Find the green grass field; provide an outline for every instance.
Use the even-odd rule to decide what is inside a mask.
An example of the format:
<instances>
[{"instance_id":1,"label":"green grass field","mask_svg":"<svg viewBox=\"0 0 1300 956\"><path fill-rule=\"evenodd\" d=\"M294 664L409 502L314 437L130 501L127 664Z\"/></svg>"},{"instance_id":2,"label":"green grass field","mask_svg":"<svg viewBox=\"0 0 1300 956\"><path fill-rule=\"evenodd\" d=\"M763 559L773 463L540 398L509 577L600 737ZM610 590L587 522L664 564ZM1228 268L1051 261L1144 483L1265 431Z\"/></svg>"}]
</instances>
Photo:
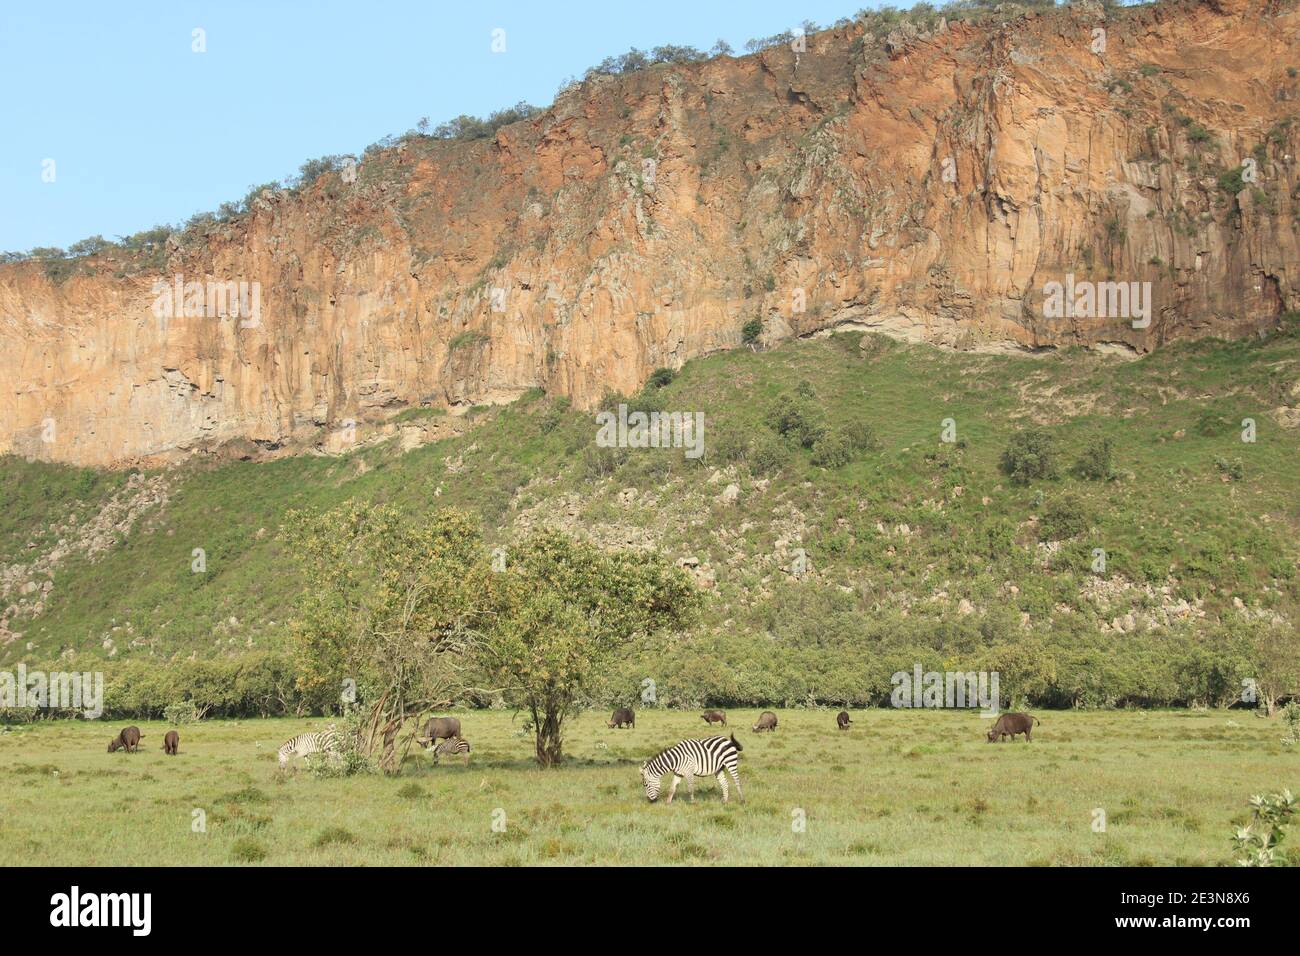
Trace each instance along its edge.
<instances>
[{"instance_id":1,"label":"green grass field","mask_svg":"<svg viewBox=\"0 0 1300 956\"><path fill-rule=\"evenodd\" d=\"M1247 799L1255 792L1300 787L1300 749L1280 744L1281 724L1236 711L1042 712L1033 743L988 745L981 734L988 724L972 712L856 710L850 732L836 731L833 710L784 710L774 735L749 732L757 711L730 712L731 727L744 746L740 772L747 802L723 805L714 780L700 781L693 805L682 786L673 805L645 801L637 764L682 737L708 735L696 712L642 711L634 731L607 730L604 714L586 713L568 727L566 766L543 772L531 760L531 740L507 712L475 711L460 714L473 757L445 759L436 769L422 752L409 758L400 775L323 779L304 768L280 774L274 751L288 736L325 725L323 720L216 721L181 727L181 755L163 756L163 723L140 723L145 736L140 754L105 753L119 722L46 721L0 734L0 772L9 782L0 795L0 865L218 865L262 862L271 865L805 864L812 865L1222 865L1232 863L1231 833L1248 819ZM1092 829L1098 807L1107 815L1105 833ZM195 832L196 810L206 818L206 832Z\"/></svg>"}]
</instances>

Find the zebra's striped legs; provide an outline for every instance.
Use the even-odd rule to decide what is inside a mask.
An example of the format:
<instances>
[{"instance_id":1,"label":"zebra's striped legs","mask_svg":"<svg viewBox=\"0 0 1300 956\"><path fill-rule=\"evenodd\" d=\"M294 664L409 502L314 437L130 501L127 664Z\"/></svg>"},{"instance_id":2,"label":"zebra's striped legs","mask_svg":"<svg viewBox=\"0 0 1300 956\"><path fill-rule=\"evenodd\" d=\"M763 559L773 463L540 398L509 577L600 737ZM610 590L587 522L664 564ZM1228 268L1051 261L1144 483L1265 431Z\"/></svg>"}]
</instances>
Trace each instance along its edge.
<instances>
[{"instance_id":1,"label":"zebra's striped legs","mask_svg":"<svg viewBox=\"0 0 1300 956\"><path fill-rule=\"evenodd\" d=\"M690 772L686 772L685 777L687 783L689 799L690 803L694 801L694 791L695 775Z\"/></svg>"},{"instance_id":2,"label":"zebra's striped legs","mask_svg":"<svg viewBox=\"0 0 1300 956\"><path fill-rule=\"evenodd\" d=\"M676 790L682 778L674 773L666 802L667 804L671 804L675 795Z\"/></svg>"},{"instance_id":3,"label":"zebra's striped legs","mask_svg":"<svg viewBox=\"0 0 1300 956\"><path fill-rule=\"evenodd\" d=\"M726 779L725 772L720 770L717 774L716 778L720 786L722 794L722 799L725 805L728 801L729 796L727 780Z\"/></svg>"},{"instance_id":4,"label":"zebra's striped legs","mask_svg":"<svg viewBox=\"0 0 1300 956\"><path fill-rule=\"evenodd\" d=\"M737 791L739 801L743 803L744 801L743 792L737 770L733 767L728 769L731 777L735 784ZM724 803L725 801L726 788L724 783Z\"/></svg>"}]
</instances>

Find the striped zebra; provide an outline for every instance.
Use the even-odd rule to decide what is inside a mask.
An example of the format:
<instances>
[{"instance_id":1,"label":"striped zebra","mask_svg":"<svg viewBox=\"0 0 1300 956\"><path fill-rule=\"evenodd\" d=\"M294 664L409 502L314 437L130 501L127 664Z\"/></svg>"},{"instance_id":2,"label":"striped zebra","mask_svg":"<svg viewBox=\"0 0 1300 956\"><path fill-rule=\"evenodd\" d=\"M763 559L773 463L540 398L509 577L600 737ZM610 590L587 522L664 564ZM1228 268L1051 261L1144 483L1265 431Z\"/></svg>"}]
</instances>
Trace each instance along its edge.
<instances>
[{"instance_id":1,"label":"striped zebra","mask_svg":"<svg viewBox=\"0 0 1300 956\"><path fill-rule=\"evenodd\" d=\"M467 740L460 738L453 738L439 742L433 749L433 757L436 764L439 757L463 754L468 762L471 749L470 744Z\"/></svg>"},{"instance_id":2,"label":"striped zebra","mask_svg":"<svg viewBox=\"0 0 1300 956\"><path fill-rule=\"evenodd\" d=\"M337 755L338 751L337 735L332 725L326 731L301 734L284 743L278 750L279 765L282 770L286 767L290 758L294 756L304 757L319 753Z\"/></svg>"},{"instance_id":3,"label":"striped zebra","mask_svg":"<svg viewBox=\"0 0 1300 956\"><path fill-rule=\"evenodd\" d=\"M733 735L729 738L720 736L684 740L664 751L642 765L641 772L647 797L653 803L660 793L660 776L670 772L673 776L666 803L671 803L680 780L685 777L691 802L694 798L695 776L715 775L721 788L724 804L728 801L727 772L734 781L739 799L743 802L743 793L737 771L739 755L743 748Z\"/></svg>"}]
</instances>

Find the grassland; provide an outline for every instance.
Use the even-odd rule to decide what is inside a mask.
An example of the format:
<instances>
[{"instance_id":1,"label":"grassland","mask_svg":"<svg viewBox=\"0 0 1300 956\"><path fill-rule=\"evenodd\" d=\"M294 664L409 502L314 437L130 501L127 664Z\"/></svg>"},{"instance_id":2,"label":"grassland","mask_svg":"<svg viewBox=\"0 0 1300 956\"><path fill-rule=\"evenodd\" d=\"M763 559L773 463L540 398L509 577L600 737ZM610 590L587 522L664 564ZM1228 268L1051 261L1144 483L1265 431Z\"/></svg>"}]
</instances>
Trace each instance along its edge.
<instances>
[{"instance_id":1,"label":"grassland","mask_svg":"<svg viewBox=\"0 0 1300 956\"><path fill-rule=\"evenodd\" d=\"M1221 865L1230 863L1232 828L1247 821L1247 798L1261 790L1300 789L1300 750L1278 742L1279 724L1236 711L1044 712L1033 743L986 745L980 732L988 725L972 712L872 710L854 711L851 731L836 732L832 710L785 710L774 734L750 733L756 711L731 712L731 725L744 746L740 772L747 800L723 805L715 781L701 781L695 802L646 803L637 772L639 762L681 737L706 735L702 721L690 711L641 711L634 731L607 730L603 714L585 713L569 727L567 764L543 772L531 761L531 742L505 711L460 714L474 751L468 766L455 757L434 768L423 753L410 756L400 775L318 778L305 768L282 775L273 752L285 738L324 721L263 720L203 722L181 728L181 755L169 759L160 750L165 724L146 722L140 754L105 753L117 725L51 720L0 734L0 773L9 783L0 793L0 864L159 865L770 864L845 865ZM1093 832L1096 808L1106 811L1106 832ZM196 809L206 816L206 833L193 830ZM801 810L807 828L794 831Z\"/></svg>"}]
</instances>

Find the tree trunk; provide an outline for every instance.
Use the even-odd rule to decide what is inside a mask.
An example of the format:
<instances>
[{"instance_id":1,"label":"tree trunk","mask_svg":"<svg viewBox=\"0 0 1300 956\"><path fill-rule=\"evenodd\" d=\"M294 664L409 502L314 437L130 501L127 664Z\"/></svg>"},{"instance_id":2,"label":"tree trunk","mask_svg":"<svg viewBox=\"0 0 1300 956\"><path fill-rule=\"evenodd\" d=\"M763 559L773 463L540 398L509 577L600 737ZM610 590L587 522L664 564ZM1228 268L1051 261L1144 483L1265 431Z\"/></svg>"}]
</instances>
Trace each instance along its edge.
<instances>
[{"instance_id":1,"label":"tree trunk","mask_svg":"<svg viewBox=\"0 0 1300 956\"><path fill-rule=\"evenodd\" d=\"M400 714L388 722L382 733L383 747L379 763L381 770L387 774L393 773L400 765L400 761L395 761L395 739L405 720Z\"/></svg>"},{"instance_id":2,"label":"tree trunk","mask_svg":"<svg viewBox=\"0 0 1300 956\"><path fill-rule=\"evenodd\" d=\"M542 767L548 768L559 764L563 758L562 751L562 738L561 734L562 718L553 708L546 707L540 715L535 707L533 710L534 722L536 730L535 749L537 760Z\"/></svg>"}]
</instances>

